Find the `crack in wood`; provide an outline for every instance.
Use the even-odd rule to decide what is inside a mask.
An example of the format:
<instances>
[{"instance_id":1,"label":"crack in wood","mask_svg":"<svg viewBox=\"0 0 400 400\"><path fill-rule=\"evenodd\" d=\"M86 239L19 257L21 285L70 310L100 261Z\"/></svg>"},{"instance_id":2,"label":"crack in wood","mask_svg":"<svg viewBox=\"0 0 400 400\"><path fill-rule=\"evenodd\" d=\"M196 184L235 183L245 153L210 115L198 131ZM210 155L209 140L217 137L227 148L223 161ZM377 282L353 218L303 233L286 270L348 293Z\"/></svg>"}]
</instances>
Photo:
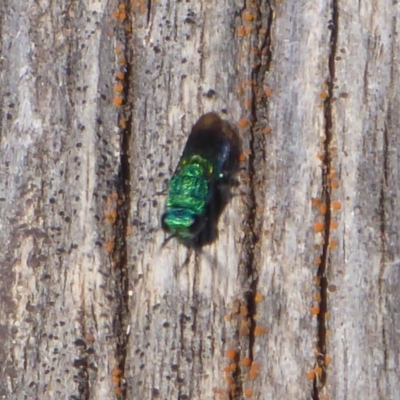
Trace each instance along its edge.
<instances>
[{"instance_id":1,"label":"crack in wood","mask_svg":"<svg viewBox=\"0 0 400 400\"><path fill-rule=\"evenodd\" d=\"M387 117L387 121L385 124L383 140L383 178L381 182L381 187L379 204L381 243L381 247L380 251L381 255L380 266L379 288L380 308L383 316L385 312L385 294L383 274L385 270L387 260L386 225L387 227L386 214L386 193L388 185L389 159L389 147L388 128L387 126L390 122L391 117L389 112ZM382 338L384 347L383 352L384 359L383 362L384 368L386 371L388 367L387 340L387 333L385 328L385 324L382 324Z\"/></svg>"},{"instance_id":2,"label":"crack in wood","mask_svg":"<svg viewBox=\"0 0 400 400\"><path fill-rule=\"evenodd\" d=\"M129 159L132 127L132 118L130 114L126 119L126 123L125 127L120 127L121 140L120 149L120 167L117 179L117 185L118 199L117 208L118 212L115 227L115 234L117 245L115 250L114 259L116 263L114 272L115 286L115 299L116 305L113 320L113 329L116 340L116 346L115 355L117 366L121 372L120 381L119 386L115 388L117 397L121 399L126 399L126 387L123 386L129 337L127 329L129 325L129 285L128 262L127 257L128 253L126 236L128 231L131 199L130 196L131 168ZM127 61L125 75L125 82L123 95L129 105L130 87L133 77L133 71L132 64L128 61L132 59L131 54L127 54L130 48L129 44L132 40L129 33L124 28L122 41L125 55ZM117 117L125 119L125 115L122 111ZM129 16L131 10L127 9Z\"/></svg>"},{"instance_id":3,"label":"crack in wood","mask_svg":"<svg viewBox=\"0 0 400 400\"><path fill-rule=\"evenodd\" d=\"M333 124L332 105L334 98L335 62L335 57L337 48L338 34L338 22L339 20L337 0L332 0L332 9L330 45L330 51L328 64L329 74L327 85L328 96L324 102L325 137L322 176L322 200L326 205L326 209L324 225L322 253L320 257L321 261L317 273L317 275L320 280L320 298L319 313L317 317L317 324L318 340L317 345L319 354L316 358L317 366L322 367L327 353L327 331L326 318L328 310L327 292L328 282L326 275L331 262L329 253L331 216L331 195L330 178L333 170L330 146L332 142L332 128ZM321 390L326 385L327 373L325 368L321 368L322 372L320 376L316 376L313 381L312 400L319 400Z\"/></svg>"},{"instance_id":4,"label":"crack in wood","mask_svg":"<svg viewBox=\"0 0 400 400\"><path fill-rule=\"evenodd\" d=\"M151 0L147 0L147 26L151 25L150 24L151 14L152 2Z\"/></svg>"},{"instance_id":5,"label":"crack in wood","mask_svg":"<svg viewBox=\"0 0 400 400\"><path fill-rule=\"evenodd\" d=\"M249 178L247 200L247 208L245 236L243 242L242 262L244 271L243 284L245 288L244 301L248 313L249 331L247 338L247 356L254 362L254 351L256 339L256 323L257 307L255 297L257 292L259 279L258 272L260 252L260 240L262 229L262 207L265 196L265 182L264 175L266 157L265 150L265 136L260 128L266 118L268 101L263 89L265 77L270 68L272 55L271 50L271 28L273 21L273 12L269 3L261 0L256 3L250 2L245 4L241 11L242 18L251 13L255 29L252 34L251 43L252 50L249 60L252 88L249 101L250 105L249 146L248 172ZM236 385L236 391L230 394L229 400L244 398L245 394L243 382L243 372L238 361L238 367L232 376Z\"/></svg>"}]
</instances>

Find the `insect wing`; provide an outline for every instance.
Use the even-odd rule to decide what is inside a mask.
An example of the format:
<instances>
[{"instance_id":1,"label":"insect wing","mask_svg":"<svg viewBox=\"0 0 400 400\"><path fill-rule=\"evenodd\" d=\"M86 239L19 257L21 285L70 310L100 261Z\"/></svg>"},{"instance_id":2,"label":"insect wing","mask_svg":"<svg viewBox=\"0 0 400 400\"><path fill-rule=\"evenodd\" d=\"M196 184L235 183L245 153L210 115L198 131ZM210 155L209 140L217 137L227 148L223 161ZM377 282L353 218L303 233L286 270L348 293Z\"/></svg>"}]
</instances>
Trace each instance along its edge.
<instances>
[{"instance_id":1,"label":"insect wing","mask_svg":"<svg viewBox=\"0 0 400 400\"><path fill-rule=\"evenodd\" d=\"M237 134L229 124L224 121L215 113L207 113L201 117L193 127L188 139L181 158L196 154L208 160L214 167L213 179L219 179L221 174L225 175L235 171L240 147L239 139Z\"/></svg>"}]
</instances>

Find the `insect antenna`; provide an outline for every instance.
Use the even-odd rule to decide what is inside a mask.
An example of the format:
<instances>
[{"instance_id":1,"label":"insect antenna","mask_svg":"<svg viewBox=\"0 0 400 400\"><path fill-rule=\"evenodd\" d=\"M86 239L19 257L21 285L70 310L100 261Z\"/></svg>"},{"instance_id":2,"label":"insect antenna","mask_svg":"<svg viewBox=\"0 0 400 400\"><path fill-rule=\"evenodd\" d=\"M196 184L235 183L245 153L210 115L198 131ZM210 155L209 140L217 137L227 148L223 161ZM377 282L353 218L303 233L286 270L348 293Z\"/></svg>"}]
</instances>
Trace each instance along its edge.
<instances>
[{"instance_id":1,"label":"insect antenna","mask_svg":"<svg viewBox=\"0 0 400 400\"><path fill-rule=\"evenodd\" d=\"M172 238L176 237L176 234L172 234L170 235L164 240L159 249L160 252Z\"/></svg>"},{"instance_id":2,"label":"insect antenna","mask_svg":"<svg viewBox=\"0 0 400 400\"><path fill-rule=\"evenodd\" d=\"M187 254L185 259L183 263L178 267L177 267L176 263L174 269L175 277L178 278L179 273L185 269L183 268L188 268L191 257L193 253L193 249L189 247L188 249L187 247Z\"/></svg>"}]
</instances>

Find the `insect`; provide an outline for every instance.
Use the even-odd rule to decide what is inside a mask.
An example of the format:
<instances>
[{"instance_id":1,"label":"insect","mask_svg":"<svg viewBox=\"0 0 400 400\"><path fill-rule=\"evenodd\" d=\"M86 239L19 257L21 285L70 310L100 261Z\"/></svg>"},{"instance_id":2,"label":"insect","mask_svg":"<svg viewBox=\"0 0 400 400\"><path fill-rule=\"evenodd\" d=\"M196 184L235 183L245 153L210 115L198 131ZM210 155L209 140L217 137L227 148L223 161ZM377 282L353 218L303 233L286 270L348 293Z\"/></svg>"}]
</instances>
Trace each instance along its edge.
<instances>
[{"instance_id":1,"label":"insect","mask_svg":"<svg viewBox=\"0 0 400 400\"><path fill-rule=\"evenodd\" d=\"M233 183L233 177L238 168L238 159L240 151L240 141L238 135L228 122L222 120L216 113L211 112L201 116L192 129L177 167L169 183L168 194L164 212L161 219L162 227L166 232L171 234L166 241L173 237L188 247L201 247L215 240L217 236L217 224L219 216L230 198L230 189Z\"/></svg>"}]
</instances>

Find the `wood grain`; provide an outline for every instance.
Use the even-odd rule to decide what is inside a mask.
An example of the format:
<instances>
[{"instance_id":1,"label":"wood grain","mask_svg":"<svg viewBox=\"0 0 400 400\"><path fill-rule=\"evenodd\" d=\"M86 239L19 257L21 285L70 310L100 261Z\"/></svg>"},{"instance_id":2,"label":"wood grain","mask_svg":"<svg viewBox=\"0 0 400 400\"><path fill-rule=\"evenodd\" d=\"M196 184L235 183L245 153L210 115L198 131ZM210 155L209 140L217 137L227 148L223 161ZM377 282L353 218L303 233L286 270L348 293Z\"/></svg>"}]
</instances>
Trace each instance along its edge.
<instances>
[{"instance_id":1,"label":"wood grain","mask_svg":"<svg viewBox=\"0 0 400 400\"><path fill-rule=\"evenodd\" d=\"M399 75L398 4L388 1L367 2L251 1L134 1L123 3L101 0L84 3L7 0L0 5L0 242L4 244L0 257L0 396L5 399L230 399L395 399L399 390L399 230L396 217L399 213ZM200 115L213 110L239 130L243 148L239 185L219 221L219 240L196 253L172 240L162 247L166 235L159 229L167 187L189 132Z\"/></svg>"}]
</instances>

